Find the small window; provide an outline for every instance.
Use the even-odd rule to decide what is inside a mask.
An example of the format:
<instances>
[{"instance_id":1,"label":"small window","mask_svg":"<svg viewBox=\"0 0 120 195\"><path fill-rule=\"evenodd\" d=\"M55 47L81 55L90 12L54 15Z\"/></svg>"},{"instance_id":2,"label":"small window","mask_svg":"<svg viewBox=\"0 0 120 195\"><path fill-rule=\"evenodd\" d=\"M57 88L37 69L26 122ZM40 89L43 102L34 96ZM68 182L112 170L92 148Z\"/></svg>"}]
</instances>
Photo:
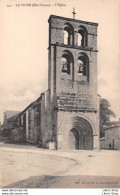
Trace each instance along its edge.
<instances>
[{"instance_id":1,"label":"small window","mask_svg":"<svg viewBox=\"0 0 120 195\"><path fill-rule=\"evenodd\" d=\"M65 29L64 31L64 44L67 45L68 45L68 39L69 35L67 31Z\"/></svg>"},{"instance_id":2,"label":"small window","mask_svg":"<svg viewBox=\"0 0 120 195\"><path fill-rule=\"evenodd\" d=\"M67 67L68 69L67 64L67 59L63 57L61 58L62 66L62 72L66 72L67 74Z\"/></svg>"},{"instance_id":3,"label":"small window","mask_svg":"<svg viewBox=\"0 0 120 195\"><path fill-rule=\"evenodd\" d=\"M66 51L65 51L61 57L62 72L63 73L70 74L71 67L72 69L73 67L73 57L71 53L72 52Z\"/></svg>"},{"instance_id":4,"label":"small window","mask_svg":"<svg viewBox=\"0 0 120 195\"><path fill-rule=\"evenodd\" d=\"M82 61L80 60L78 60L78 75L83 76L84 74L84 65Z\"/></svg>"},{"instance_id":5,"label":"small window","mask_svg":"<svg viewBox=\"0 0 120 195\"><path fill-rule=\"evenodd\" d=\"M67 45L74 45L74 31L73 27L70 23L66 23L64 29L63 34L64 32L64 44Z\"/></svg>"},{"instance_id":6,"label":"small window","mask_svg":"<svg viewBox=\"0 0 120 195\"><path fill-rule=\"evenodd\" d=\"M69 27L65 27L64 30L64 44L69 45L71 45L71 37L72 39L71 34L71 29Z\"/></svg>"},{"instance_id":7,"label":"small window","mask_svg":"<svg viewBox=\"0 0 120 195\"><path fill-rule=\"evenodd\" d=\"M87 77L87 81L89 81L89 61L88 56L84 53L80 53L80 57L79 55L77 62L78 66L78 75L81 76L86 76Z\"/></svg>"},{"instance_id":8,"label":"small window","mask_svg":"<svg viewBox=\"0 0 120 195\"><path fill-rule=\"evenodd\" d=\"M66 57L62 57L61 59L62 67L62 72L65 73L70 74L70 65L69 61Z\"/></svg>"},{"instance_id":9,"label":"small window","mask_svg":"<svg viewBox=\"0 0 120 195\"><path fill-rule=\"evenodd\" d=\"M82 35L78 33L77 34L78 46L81 46L82 44Z\"/></svg>"},{"instance_id":10,"label":"small window","mask_svg":"<svg viewBox=\"0 0 120 195\"><path fill-rule=\"evenodd\" d=\"M84 26L80 26L80 27L77 34L78 40L78 44L76 45L80 46L85 47L87 46L87 33L88 35L87 30Z\"/></svg>"}]
</instances>

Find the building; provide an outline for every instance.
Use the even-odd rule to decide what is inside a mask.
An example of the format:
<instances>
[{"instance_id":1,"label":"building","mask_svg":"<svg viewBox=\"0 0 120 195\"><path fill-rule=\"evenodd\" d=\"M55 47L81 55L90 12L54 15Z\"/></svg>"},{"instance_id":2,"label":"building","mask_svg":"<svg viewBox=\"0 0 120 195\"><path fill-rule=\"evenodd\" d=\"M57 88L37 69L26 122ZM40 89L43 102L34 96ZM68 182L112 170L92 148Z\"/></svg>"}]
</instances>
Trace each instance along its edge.
<instances>
[{"instance_id":1,"label":"building","mask_svg":"<svg viewBox=\"0 0 120 195\"><path fill-rule=\"evenodd\" d=\"M6 130L10 130L16 127L17 123L16 125L17 121L17 117L20 112L21 111L17 111L7 110L4 112L4 114L3 129Z\"/></svg>"},{"instance_id":2,"label":"building","mask_svg":"<svg viewBox=\"0 0 120 195\"><path fill-rule=\"evenodd\" d=\"M26 141L32 143L39 143L40 146L44 147L48 147L48 145L49 141L53 141L50 134L50 129L49 125L50 121L50 112L49 95L49 90L47 90L47 91L41 94L39 98L35 101L33 102L19 114L18 119L18 127L22 127L26 137Z\"/></svg>"},{"instance_id":3,"label":"building","mask_svg":"<svg viewBox=\"0 0 120 195\"><path fill-rule=\"evenodd\" d=\"M117 121L113 123L112 121L111 123L108 127L104 129L105 133L105 137L101 139L100 140L100 148L103 149L118 150L120 150L120 120L119 122Z\"/></svg>"},{"instance_id":4,"label":"building","mask_svg":"<svg viewBox=\"0 0 120 195\"><path fill-rule=\"evenodd\" d=\"M97 94L97 30L98 24L74 19L51 15L48 20L49 26L49 35L48 80L48 90L40 95L40 96L36 101L32 103L24 110L19 114L18 119L18 126L23 128L27 141L35 143L39 143L42 147L60 149L69 149L88 150L99 149L99 98Z\"/></svg>"}]
</instances>

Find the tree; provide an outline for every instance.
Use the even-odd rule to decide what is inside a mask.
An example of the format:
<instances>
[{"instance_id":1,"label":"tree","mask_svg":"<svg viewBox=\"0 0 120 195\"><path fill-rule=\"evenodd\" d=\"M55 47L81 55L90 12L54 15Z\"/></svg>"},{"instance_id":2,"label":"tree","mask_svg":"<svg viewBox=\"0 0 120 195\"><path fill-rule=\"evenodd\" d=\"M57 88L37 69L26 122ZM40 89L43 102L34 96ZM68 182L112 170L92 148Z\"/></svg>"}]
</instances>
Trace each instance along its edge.
<instances>
[{"instance_id":1,"label":"tree","mask_svg":"<svg viewBox=\"0 0 120 195\"><path fill-rule=\"evenodd\" d=\"M111 106L109 102L108 101L108 100L101 98L100 101L100 137L103 137L104 135L104 128L108 126L110 123L110 117L113 116L111 117L116 117L115 113L110 109Z\"/></svg>"}]
</instances>

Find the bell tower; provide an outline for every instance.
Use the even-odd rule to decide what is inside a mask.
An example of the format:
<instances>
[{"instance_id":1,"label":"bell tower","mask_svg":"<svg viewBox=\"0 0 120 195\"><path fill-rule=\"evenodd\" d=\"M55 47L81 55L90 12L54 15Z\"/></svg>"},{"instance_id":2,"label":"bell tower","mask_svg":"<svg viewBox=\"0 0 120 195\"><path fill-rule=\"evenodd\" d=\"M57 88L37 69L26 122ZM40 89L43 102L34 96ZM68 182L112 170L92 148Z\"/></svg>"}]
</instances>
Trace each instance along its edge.
<instances>
[{"instance_id":1,"label":"bell tower","mask_svg":"<svg viewBox=\"0 0 120 195\"><path fill-rule=\"evenodd\" d=\"M73 19L52 15L51 15L48 21L49 23L49 54L48 83L48 87L50 91L50 109L51 117L50 126L51 136L54 140L56 144L56 149L67 149L72 147L75 149L99 149L99 105L97 93L97 30L98 24L96 23L84 21ZM75 144L71 143L75 141Z\"/></svg>"}]
</instances>

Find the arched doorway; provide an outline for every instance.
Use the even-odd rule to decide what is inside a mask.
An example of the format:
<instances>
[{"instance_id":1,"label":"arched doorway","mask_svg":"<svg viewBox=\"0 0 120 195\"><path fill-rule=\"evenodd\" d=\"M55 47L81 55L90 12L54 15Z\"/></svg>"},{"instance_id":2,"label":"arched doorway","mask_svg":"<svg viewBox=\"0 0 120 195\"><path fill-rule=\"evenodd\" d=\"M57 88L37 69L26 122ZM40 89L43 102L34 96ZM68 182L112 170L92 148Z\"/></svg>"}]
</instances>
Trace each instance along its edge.
<instances>
[{"instance_id":1,"label":"arched doorway","mask_svg":"<svg viewBox=\"0 0 120 195\"><path fill-rule=\"evenodd\" d=\"M68 141L69 149L79 149L79 132L75 129L73 129L69 131L68 137Z\"/></svg>"},{"instance_id":2,"label":"arched doorway","mask_svg":"<svg viewBox=\"0 0 120 195\"><path fill-rule=\"evenodd\" d=\"M93 148L93 136L92 129L90 128L85 128L87 129L82 130L84 129L80 129L79 132L79 150L92 150Z\"/></svg>"},{"instance_id":3,"label":"arched doorway","mask_svg":"<svg viewBox=\"0 0 120 195\"><path fill-rule=\"evenodd\" d=\"M68 136L68 145L69 149L88 150L92 150L93 148L93 130L91 125L86 119L79 117L74 117L72 125L74 127L69 131Z\"/></svg>"}]
</instances>

